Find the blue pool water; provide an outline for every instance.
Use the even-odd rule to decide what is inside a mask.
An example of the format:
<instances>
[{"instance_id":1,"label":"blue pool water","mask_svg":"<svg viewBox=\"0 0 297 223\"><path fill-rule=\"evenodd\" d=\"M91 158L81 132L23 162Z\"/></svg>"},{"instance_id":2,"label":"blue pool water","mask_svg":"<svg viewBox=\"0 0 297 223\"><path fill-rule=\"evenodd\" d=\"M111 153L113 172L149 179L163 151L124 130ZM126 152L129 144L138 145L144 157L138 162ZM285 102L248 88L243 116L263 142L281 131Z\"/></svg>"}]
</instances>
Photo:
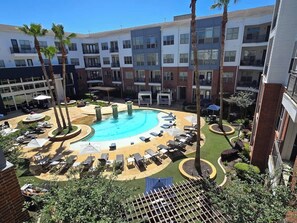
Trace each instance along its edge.
<instances>
[{"instance_id":1,"label":"blue pool water","mask_svg":"<svg viewBox=\"0 0 297 223\"><path fill-rule=\"evenodd\" d=\"M87 139L87 141L106 141L120 139L130 137L147 131L157 126L159 122L157 118L159 111L153 110L133 110L133 113L130 117L127 112L128 111L123 112L119 112L118 119L114 119L111 114L111 117L105 120L96 123L91 126L95 131L94 135Z\"/></svg>"}]
</instances>

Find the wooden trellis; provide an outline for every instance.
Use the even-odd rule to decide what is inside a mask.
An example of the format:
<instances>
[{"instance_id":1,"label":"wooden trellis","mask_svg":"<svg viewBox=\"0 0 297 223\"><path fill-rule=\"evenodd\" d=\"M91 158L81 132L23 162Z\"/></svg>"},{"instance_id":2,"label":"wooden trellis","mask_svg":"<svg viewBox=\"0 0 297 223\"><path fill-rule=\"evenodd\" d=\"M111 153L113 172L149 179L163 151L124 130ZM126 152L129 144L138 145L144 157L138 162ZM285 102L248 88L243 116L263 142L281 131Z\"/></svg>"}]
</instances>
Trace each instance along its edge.
<instances>
[{"instance_id":1,"label":"wooden trellis","mask_svg":"<svg viewBox=\"0 0 297 223\"><path fill-rule=\"evenodd\" d=\"M162 189L158 189L149 194L138 195L134 200L128 202L129 211L125 213L127 222L142 222L159 223L192 222L215 223L221 223L228 222L228 216L224 216L212 206L205 195L200 183L199 180L190 180L192 181L187 181Z\"/></svg>"}]
</instances>

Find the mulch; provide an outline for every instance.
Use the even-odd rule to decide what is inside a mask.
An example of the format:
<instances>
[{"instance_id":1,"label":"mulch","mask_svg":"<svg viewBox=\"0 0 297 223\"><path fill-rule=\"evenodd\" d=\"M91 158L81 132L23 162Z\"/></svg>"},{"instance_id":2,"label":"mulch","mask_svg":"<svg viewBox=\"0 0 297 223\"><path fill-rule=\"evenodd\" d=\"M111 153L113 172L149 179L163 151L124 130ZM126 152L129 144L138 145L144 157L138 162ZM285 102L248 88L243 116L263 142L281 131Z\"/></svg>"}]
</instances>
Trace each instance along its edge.
<instances>
[{"instance_id":1,"label":"mulch","mask_svg":"<svg viewBox=\"0 0 297 223\"><path fill-rule=\"evenodd\" d=\"M218 124L215 124L211 126L212 129L218 132L223 132L221 128L220 128ZM223 128L224 132L228 132L232 131L232 128L230 126L226 125L223 124Z\"/></svg>"},{"instance_id":2,"label":"mulch","mask_svg":"<svg viewBox=\"0 0 297 223\"><path fill-rule=\"evenodd\" d=\"M185 162L182 167L184 171L188 174L192 176L200 176L197 171L194 164L195 160L192 159ZM201 165L202 176L205 177L203 178L209 177L212 172L211 166L203 161L200 161Z\"/></svg>"}]
</instances>

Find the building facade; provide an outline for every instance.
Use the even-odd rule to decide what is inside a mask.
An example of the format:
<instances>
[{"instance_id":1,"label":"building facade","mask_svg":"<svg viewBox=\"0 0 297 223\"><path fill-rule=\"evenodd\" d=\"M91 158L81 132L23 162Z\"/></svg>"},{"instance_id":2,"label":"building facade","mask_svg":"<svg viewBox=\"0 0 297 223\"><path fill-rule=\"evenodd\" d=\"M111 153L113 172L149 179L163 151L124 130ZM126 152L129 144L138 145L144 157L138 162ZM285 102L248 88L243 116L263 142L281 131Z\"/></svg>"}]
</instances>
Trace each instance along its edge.
<instances>
[{"instance_id":1,"label":"building facade","mask_svg":"<svg viewBox=\"0 0 297 223\"><path fill-rule=\"evenodd\" d=\"M72 44L67 47L67 63L75 68L69 74L73 79L73 87L69 86L67 92L72 97L80 97L87 93L90 87L99 86L112 86L117 88L123 96L132 95L140 91L151 91L155 100L157 92L164 90L171 90L174 100L180 100L190 103L195 101L195 87L193 67L193 58L191 46L190 19L188 15L174 17L174 21L163 23L143 26L92 34L79 34L72 40ZM273 6L267 6L228 13L229 19L227 25L225 46L224 69L224 92L231 95L238 90L251 91L257 93L259 88L260 76L263 69L272 18ZM222 16L218 15L197 18L197 23L199 70L199 77L201 88L201 98L215 101L219 96L219 77L221 24ZM14 26L0 25L0 90L3 81L3 89L12 82L2 74L8 69L17 67L25 72L28 67L40 66L37 55L33 45L33 38L18 31ZM11 110L18 109L18 99L3 93L2 98L4 109ZM59 44L55 39L53 33L49 32L47 36L39 38L41 47L52 45L59 49ZM61 64L61 52L57 53L52 62L56 65ZM41 81L32 76L32 81ZM26 97L26 103L31 96ZM40 78L44 79L40 71ZM21 91L24 86L16 90Z\"/></svg>"},{"instance_id":2,"label":"building facade","mask_svg":"<svg viewBox=\"0 0 297 223\"><path fill-rule=\"evenodd\" d=\"M297 18L296 14L297 6L297 2L293 0L277 0L275 5L268 44L267 53L264 65L264 69L261 82L254 119L252 139L251 143L252 147L252 164L259 166L263 171L268 167L271 174L281 173L284 168L292 169L294 162L297 169L297 163L296 159L297 151L297 99L296 95L297 91L296 85L297 71ZM281 179L279 174L276 179Z\"/></svg>"}]
</instances>

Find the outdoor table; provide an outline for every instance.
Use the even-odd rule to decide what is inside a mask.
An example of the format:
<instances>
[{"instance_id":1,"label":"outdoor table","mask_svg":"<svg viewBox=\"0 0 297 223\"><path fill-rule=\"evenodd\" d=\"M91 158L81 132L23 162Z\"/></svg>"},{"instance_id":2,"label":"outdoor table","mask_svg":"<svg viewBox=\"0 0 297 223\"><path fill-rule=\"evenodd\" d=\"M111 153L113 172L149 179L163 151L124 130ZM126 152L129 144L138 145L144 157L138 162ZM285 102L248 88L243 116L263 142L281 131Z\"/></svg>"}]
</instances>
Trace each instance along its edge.
<instances>
[{"instance_id":1,"label":"outdoor table","mask_svg":"<svg viewBox=\"0 0 297 223\"><path fill-rule=\"evenodd\" d=\"M145 154L144 157L145 160L147 160L151 158L152 156L149 154Z\"/></svg>"},{"instance_id":2,"label":"outdoor table","mask_svg":"<svg viewBox=\"0 0 297 223\"><path fill-rule=\"evenodd\" d=\"M132 163L133 165L134 161L134 158L133 157L129 157L127 160L128 163Z\"/></svg>"}]
</instances>

